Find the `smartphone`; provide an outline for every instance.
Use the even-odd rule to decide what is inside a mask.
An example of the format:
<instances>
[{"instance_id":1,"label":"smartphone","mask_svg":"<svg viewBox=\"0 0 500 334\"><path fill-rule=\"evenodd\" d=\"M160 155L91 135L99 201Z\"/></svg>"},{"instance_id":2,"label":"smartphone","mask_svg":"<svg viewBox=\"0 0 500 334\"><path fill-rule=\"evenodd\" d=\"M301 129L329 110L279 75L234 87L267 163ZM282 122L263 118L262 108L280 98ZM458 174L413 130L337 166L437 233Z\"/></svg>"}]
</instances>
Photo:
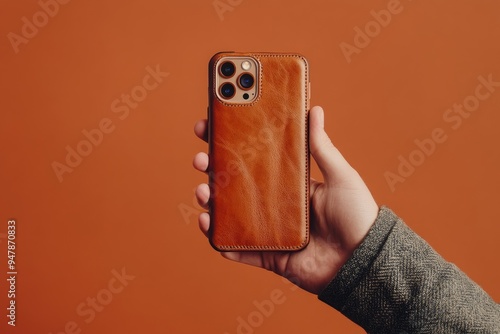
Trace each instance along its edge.
<instances>
[{"instance_id":1,"label":"smartphone","mask_svg":"<svg viewBox=\"0 0 500 334\"><path fill-rule=\"evenodd\" d=\"M209 62L209 96L208 119L209 163L208 171L211 194L209 205L210 220L209 239L212 246L218 251L290 251L303 249L309 241L309 169L308 120L310 90L308 61L301 55L288 53L271 53L221 52L214 55Z\"/></svg>"}]
</instances>

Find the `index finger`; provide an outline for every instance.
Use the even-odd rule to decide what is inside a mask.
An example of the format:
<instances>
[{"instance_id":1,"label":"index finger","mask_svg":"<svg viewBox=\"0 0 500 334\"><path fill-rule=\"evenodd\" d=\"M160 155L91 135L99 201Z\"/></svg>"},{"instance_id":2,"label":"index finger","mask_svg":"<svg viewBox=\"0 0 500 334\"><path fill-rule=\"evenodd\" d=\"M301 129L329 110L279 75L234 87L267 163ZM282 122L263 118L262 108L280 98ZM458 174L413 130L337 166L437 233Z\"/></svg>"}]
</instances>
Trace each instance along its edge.
<instances>
[{"instance_id":1,"label":"index finger","mask_svg":"<svg viewBox=\"0 0 500 334\"><path fill-rule=\"evenodd\" d=\"M208 142L208 128L207 123L208 125L207 119L201 119L195 123L194 130L194 131L197 136L198 137L206 142Z\"/></svg>"}]
</instances>

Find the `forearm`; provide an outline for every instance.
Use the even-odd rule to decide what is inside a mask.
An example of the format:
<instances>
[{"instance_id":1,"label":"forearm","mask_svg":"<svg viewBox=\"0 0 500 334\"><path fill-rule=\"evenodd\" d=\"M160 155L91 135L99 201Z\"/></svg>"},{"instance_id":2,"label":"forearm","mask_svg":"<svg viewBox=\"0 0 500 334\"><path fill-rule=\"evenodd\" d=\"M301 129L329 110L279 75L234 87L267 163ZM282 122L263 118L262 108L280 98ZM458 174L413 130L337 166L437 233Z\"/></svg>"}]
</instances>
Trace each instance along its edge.
<instances>
[{"instance_id":1,"label":"forearm","mask_svg":"<svg viewBox=\"0 0 500 334\"><path fill-rule=\"evenodd\" d=\"M335 278L319 296L320 299L332 306L371 333L500 333L500 307L476 284L472 281L454 265L445 261L423 240L408 227L393 212L386 208L382 208L373 227L361 245L338 273Z\"/></svg>"}]
</instances>

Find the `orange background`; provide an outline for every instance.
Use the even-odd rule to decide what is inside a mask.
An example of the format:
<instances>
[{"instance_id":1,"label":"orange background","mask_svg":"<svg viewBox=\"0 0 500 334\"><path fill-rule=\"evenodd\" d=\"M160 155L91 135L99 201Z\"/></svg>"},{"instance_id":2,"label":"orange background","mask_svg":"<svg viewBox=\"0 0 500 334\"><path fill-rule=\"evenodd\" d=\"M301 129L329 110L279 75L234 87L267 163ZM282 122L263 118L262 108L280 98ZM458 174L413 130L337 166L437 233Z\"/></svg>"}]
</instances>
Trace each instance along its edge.
<instances>
[{"instance_id":1,"label":"orange background","mask_svg":"<svg viewBox=\"0 0 500 334\"><path fill-rule=\"evenodd\" d=\"M275 288L281 290L285 299L254 333L364 333L362 329L307 292L291 289L291 285L272 273L226 261L215 252L198 230L193 189L207 178L190 167L193 155L207 146L195 138L192 128L196 120L207 115L207 61L216 51L292 51L304 54L311 65L312 105L321 104L326 110L326 127L336 145L366 180L378 203L389 205L442 255L459 266L497 301L500 297L498 190L500 186L499 165L500 87L454 131L442 118L446 110L475 92L480 74L500 82L500 3L496 1L401 1L402 11L348 62L338 46L343 42L353 44L355 26L362 28L374 18L369 11L386 9L390 1L296 1L234 0L221 21L211 1L70 1L15 53L7 35L11 32L21 35L24 16L33 22L33 15L42 9L37 1L3 1L0 16L0 89L1 93L0 144L0 254L6 254L7 219L17 219L17 327L6 326L7 291L4 278L0 293L0 331L11 333L61 333L68 322L74 321L84 333L237 333L238 317L246 318L256 310L253 302L268 299ZM416 147L413 140L427 138L439 126L448 137L393 193L383 174L397 171L399 154L407 158ZM67 144L74 149L85 138L81 131L94 129L107 117L115 127L71 173L65 173L60 183L52 168L53 161L64 163ZM110 108L113 101L142 84L147 68L157 66L169 75L123 120ZM76 312L78 305L107 288L115 269L136 277L89 323ZM6 275L6 255L0 258L0 277ZM312 176L320 177L316 167Z\"/></svg>"}]
</instances>

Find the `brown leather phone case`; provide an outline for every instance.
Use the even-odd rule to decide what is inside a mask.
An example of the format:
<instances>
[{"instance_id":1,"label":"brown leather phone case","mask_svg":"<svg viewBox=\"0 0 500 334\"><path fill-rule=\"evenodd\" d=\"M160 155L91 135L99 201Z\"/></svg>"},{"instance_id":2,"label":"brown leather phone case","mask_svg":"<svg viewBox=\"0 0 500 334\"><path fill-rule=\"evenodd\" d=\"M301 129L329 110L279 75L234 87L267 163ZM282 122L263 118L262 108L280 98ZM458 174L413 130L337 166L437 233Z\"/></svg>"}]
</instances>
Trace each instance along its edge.
<instances>
[{"instance_id":1,"label":"brown leather phone case","mask_svg":"<svg viewBox=\"0 0 500 334\"><path fill-rule=\"evenodd\" d=\"M309 68L305 57L296 54L258 53L243 53L223 52L213 56L209 64L209 183L211 191L209 210L211 222L209 237L211 245L219 251L266 250L298 250L306 246L309 240L309 158L308 135L309 87ZM221 57L250 56L259 64L259 77L256 81L258 94L253 102L246 104L231 104L218 97L216 83L217 65Z\"/></svg>"}]
</instances>

